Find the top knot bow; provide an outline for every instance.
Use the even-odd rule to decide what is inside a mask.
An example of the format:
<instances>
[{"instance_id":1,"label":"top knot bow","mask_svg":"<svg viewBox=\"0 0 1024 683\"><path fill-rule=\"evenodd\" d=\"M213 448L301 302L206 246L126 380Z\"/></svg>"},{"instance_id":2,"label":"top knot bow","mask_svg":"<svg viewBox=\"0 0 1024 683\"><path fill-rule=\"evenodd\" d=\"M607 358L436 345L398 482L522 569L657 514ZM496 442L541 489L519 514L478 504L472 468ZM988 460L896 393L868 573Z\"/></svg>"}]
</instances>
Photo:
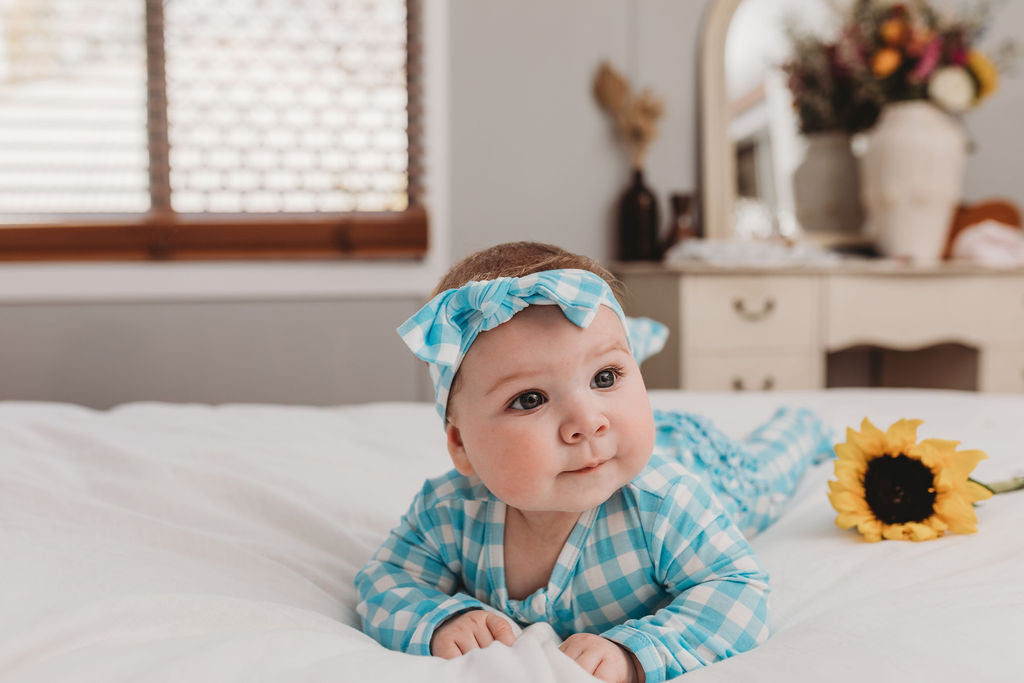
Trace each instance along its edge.
<instances>
[{"instance_id":1,"label":"top knot bow","mask_svg":"<svg viewBox=\"0 0 1024 683\"><path fill-rule=\"evenodd\" d=\"M451 383L467 351L480 332L492 329L506 322L529 305L557 305L571 322L582 328L589 327L601 304L616 313L625 328L632 352L639 362L661 349L667 336L667 327L647 319L627 319L607 283L598 275L589 271L573 269L559 269L539 272L520 277L505 277L483 281L472 281L456 289L449 289L436 296L398 328L399 335L416 356L428 363L435 390L436 409L444 419Z\"/></svg>"}]
</instances>

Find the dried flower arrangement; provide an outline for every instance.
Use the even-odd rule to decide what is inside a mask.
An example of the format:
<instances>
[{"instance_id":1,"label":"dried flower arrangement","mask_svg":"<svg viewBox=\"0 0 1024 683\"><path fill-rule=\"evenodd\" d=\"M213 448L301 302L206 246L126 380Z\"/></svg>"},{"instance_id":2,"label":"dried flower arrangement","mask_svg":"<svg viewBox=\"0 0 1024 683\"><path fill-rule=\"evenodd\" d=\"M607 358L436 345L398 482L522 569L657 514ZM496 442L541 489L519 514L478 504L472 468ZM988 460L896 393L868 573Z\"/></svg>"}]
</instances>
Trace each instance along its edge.
<instances>
[{"instance_id":1,"label":"dried flower arrangement","mask_svg":"<svg viewBox=\"0 0 1024 683\"><path fill-rule=\"evenodd\" d=\"M975 47L991 19L991 2L979 2L957 16L949 12L941 12L924 0L882 3L877 0L857 0L852 7L851 18L841 39L851 43L848 51L864 59L855 65L869 72L879 103L927 98L950 113L961 113L975 106L996 89L1001 62L1003 67L1013 58L1014 43L1004 43L995 54L995 61Z\"/></svg>"},{"instance_id":2,"label":"dried flower arrangement","mask_svg":"<svg viewBox=\"0 0 1024 683\"><path fill-rule=\"evenodd\" d=\"M605 61L600 66L593 85L594 95L600 107L610 115L630 155L632 166L635 170L642 169L648 147L657 135L657 124L664 111L663 100L647 90L634 95L628 80Z\"/></svg>"},{"instance_id":3,"label":"dried flower arrangement","mask_svg":"<svg viewBox=\"0 0 1024 683\"><path fill-rule=\"evenodd\" d=\"M876 121L879 110L874 91L867 84L863 71L847 66L851 59L843 52L851 46L844 41L830 42L790 26L787 31L792 48L792 56L782 67L787 77L787 84L792 94L800 132L806 134L840 131L852 133L867 129Z\"/></svg>"},{"instance_id":4,"label":"dried flower arrangement","mask_svg":"<svg viewBox=\"0 0 1024 683\"><path fill-rule=\"evenodd\" d=\"M991 3L979 2L959 15L936 10L929 1L854 0L834 41L821 40L791 29L792 57L784 66L803 133L842 129L853 134L872 125L885 104L902 101L927 99L950 113L959 114L977 105L997 88L998 74L1014 60L1016 45L1007 41L989 56L975 47L991 17Z\"/></svg>"}]
</instances>

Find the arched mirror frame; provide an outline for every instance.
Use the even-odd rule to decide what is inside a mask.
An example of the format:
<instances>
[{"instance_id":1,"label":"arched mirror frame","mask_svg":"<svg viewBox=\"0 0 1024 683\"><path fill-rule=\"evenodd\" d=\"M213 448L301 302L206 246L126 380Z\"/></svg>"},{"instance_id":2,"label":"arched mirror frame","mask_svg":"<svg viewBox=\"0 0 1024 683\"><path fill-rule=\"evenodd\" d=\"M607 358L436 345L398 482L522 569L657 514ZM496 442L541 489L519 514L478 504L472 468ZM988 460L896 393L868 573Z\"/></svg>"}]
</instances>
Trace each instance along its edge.
<instances>
[{"instance_id":1,"label":"arched mirror frame","mask_svg":"<svg viewBox=\"0 0 1024 683\"><path fill-rule=\"evenodd\" d=\"M729 133L731 120L725 69L725 44L730 22L742 0L710 0L706 10L701 33L699 89L700 111L699 127L700 133L700 157L702 214L705 237L715 239L731 237L735 195L736 159Z\"/></svg>"}]
</instances>

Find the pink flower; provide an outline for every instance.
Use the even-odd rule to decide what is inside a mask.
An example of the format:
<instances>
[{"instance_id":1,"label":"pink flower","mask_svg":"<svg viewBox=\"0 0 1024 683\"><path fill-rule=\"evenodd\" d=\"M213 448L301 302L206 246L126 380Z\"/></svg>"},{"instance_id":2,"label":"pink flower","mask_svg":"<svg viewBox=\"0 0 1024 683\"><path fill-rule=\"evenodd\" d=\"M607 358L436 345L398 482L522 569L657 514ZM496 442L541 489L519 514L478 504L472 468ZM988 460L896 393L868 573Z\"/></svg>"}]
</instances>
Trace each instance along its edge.
<instances>
[{"instance_id":1,"label":"pink flower","mask_svg":"<svg viewBox=\"0 0 1024 683\"><path fill-rule=\"evenodd\" d=\"M909 82L914 83L921 83L926 82L937 66L941 56L941 41L938 37L928 43L916 65L908 75Z\"/></svg>"}]
</instances>

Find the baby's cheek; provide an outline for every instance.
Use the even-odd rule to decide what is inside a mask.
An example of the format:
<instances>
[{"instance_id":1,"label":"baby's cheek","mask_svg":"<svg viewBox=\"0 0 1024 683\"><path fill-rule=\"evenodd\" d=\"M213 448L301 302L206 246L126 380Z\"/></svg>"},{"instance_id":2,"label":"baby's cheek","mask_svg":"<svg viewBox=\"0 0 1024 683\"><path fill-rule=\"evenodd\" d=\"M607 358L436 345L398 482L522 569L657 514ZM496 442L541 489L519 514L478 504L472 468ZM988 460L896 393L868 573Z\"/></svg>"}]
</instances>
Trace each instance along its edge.
<instances>
[{"instance_id":1,"label":"baby's cheek","mask_svg":"<svg viewBox=\"0 0 1024 683\"><path fill-rule=\"evenodd\" d=\"M630 437L635 449L635 457L645 465L651 454L654 448L656 432L652 414L650 410L638 411L634 418Z\"/></svg>"},{"instance_id":2,"label":"baby's cheek","mask_svg":"<svg viewBox=\"0 0 1024 683\"><path fill-rule=\"evenodd\" d=\"M530 471L528 463L519 463L511 467L502 468L502 472L495 472L492 483L487 487L492 493L505 503L514 507L520 507L528 504L532 495L536 494L537 490L536 481L530 477Z\"/></svg>"}]
</instances>

